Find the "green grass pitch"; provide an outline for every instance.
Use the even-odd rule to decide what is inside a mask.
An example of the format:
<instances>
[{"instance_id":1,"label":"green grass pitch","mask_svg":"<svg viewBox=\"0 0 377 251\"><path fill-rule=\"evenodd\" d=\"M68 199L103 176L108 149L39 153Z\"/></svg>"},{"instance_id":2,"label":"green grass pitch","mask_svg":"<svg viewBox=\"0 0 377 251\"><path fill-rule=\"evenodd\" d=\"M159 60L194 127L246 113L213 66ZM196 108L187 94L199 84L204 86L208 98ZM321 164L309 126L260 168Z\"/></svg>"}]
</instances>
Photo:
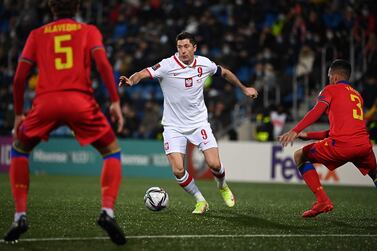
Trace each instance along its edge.
<instances>
[{"instance_id":1,"label":"green grass pitch","mask_svg":"<svg viewBox=\"0 0 377 251\"><path fill-rule=\"evenodd\" d=\"M377 190L373 187L360 187L324 186L333 201L335 208L332 212L309 219L303 219L300 214L310 207L315 198L305 185L242 183L229 183L237 198L237 205L233 208L227 208L220 197L214 181L196 181L210 205L210 210L204 215L191 215L195 201L179 187L174 180L124 178L116 207L117 220L130 238L125 246L119 247L105 238L105 234L95 223L100 207L100 192L99 177L40 176L31 176L28 217L30 230L21 237L20 242L14 245L0 243L0 250L161 250L334 250L377 250ZM13 219L13 205L8 176L3 174L0 177L0 234L5 233ZM144 192L151 186L160 186L167 190L170 198L169 208L160 212L152 212L145 208L143 201Z\"/></svg>"}]
</instances>

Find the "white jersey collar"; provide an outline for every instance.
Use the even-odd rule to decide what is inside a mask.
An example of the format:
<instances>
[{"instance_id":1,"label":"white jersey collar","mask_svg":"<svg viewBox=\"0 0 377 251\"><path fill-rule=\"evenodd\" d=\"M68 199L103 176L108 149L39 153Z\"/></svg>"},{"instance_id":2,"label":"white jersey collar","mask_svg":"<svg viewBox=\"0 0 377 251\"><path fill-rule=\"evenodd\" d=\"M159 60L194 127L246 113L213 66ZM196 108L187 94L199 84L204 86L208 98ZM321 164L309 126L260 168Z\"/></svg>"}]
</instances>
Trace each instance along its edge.
<instances>
[{"instance_id":1,"label":"white jersey collar","mask_svg":"<svg viewBox=\"0 0 377 251\"><path fill-rule=\"evenodd\" d=\"M178 53L177 53L173 55L173 57L176 62L180 67L184 69L184 68L189 67L194 68L196 66L197 62L196 56L194 56L194 58L193 62L189 65L184 64L179 58L178 55Z\"/></svg>"}]
</instances>

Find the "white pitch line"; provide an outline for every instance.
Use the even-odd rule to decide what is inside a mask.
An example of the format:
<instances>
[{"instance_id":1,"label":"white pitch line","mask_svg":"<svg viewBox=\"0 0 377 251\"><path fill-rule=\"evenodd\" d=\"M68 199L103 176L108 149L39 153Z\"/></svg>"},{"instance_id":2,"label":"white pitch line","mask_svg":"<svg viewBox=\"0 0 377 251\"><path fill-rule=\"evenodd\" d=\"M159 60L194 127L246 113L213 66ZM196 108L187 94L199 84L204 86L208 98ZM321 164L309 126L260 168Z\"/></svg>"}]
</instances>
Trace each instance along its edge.
<instances>
[{"instance_id":1,"label":"white pitch line","mask_svg":"<svg viewBox=\"0 0 377 251\"><path fill-rule=\"evenodd\" d=\"M314 238L323 237L362 237L373 238L377 237L377 234L306 234L256 234L234 235L215 235L210 234L206 235L168 235L136 236L126 236L127 239L168 239L181 238L181 239L188 238L285 238L308 237L316 237ZM110 238L106 237L62 237L60 238L30 238L20 239L20 242L41 242L64 241L76 241L99 240L106 240ZM0 243L4 243L4 240L0 240Z\"/></svg>"}]
</instances>

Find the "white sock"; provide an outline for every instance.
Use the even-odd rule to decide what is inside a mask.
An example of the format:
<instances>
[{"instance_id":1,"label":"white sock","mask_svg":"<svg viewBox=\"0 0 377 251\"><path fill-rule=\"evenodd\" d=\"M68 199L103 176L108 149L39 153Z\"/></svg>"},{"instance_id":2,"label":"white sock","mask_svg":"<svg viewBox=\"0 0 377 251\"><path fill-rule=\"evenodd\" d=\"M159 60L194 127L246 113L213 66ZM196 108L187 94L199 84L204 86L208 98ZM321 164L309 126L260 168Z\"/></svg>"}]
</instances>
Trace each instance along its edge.
<instances>
[{"instance_id":1,"label":"white sock","mask_svg":"<svg viewBox=\"0 0 377 251\"><path fill-rule=\"evenodd\" d=\"M221 167L218 171L211 169L212 174L213 172L214 178L217 183L218 188L222 189L223 188L227 185L225 179L225 169L222 163L221 162Z\"/></svg>"},{"instance_id":2,"label":"white sock","mask_svg":"<svg viewBox=\"0 0 377 251\"><path fill-rule=\"evenodd\" d=\"M114 218L114 213L113 209L109 208L103 208L100 210L106 211L106 212L108 215L109 216L112 218Z\"/></svg>"},{"instance_id":3,"label":"white sock","mask_svg":"<svg viewBox=\"0 0 377 251\"><path fill-rule=\"evenodd\" d=\"M16 212L14 216L14 222L17 222L21 217L22 216L26 216L26 212Z\"/></svg>"},{"instance_id":4,"label":"white sock","mask_svg":"<svg viewBox=\"0 0 377 251\"><path fill-rule=\"evenodd\" d=\"M201 193L196 185L194 180L190 174L185 170L184 176L181 178L176 178L177 181L180 186L188 193L194 196L197 202L201 201L205 201L205 199Z\"/></svg>"}]
</instances>

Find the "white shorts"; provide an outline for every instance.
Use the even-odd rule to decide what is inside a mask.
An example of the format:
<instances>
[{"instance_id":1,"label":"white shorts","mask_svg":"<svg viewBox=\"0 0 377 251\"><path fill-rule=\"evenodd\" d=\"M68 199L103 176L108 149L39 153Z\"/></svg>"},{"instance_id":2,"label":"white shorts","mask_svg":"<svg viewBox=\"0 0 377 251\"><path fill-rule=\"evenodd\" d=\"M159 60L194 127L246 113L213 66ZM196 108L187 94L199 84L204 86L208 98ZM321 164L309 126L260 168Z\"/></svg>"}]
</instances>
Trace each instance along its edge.
<instances>
[{"instance_id":1,"label":"white shorts","mask_svg":"<svg viewBox=\"0 0 377 251\"><path fill-rule=\"evenodd\" d=\"M213 134L209 122L195 129L187 131L182 131L176 128L169 127L165 127L163 132L164 144L164 149L166 154L176 152L186 154L187 141L189 141L193 144L199 147L200 151L204 151L210 148L218 147L217 142Z\"/></svg>"}]
</instances>

